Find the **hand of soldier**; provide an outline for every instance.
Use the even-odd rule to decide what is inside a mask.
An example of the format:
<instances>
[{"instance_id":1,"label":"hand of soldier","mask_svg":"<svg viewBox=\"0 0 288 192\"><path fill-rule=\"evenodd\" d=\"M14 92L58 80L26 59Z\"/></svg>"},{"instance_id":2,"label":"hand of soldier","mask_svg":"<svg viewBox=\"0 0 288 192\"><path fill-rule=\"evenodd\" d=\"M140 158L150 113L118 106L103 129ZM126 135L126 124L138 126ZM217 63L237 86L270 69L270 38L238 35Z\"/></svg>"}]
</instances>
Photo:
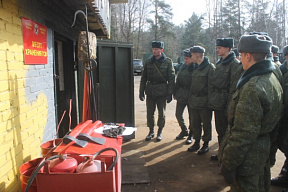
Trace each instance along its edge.
<instances>
[{"instance_id":1,"label":"hand of soldier","mask_svg":"<svg viewBox=\"0 0 288 192\"><path fill-rule=\"evenodd\" d=\"M224 177L226 183L228 184L232 184L234 182L236 175L236 171L231 171L226 168L224 167L226 166L222 166L221 169L221 173Z\"/></svg>"},{"instance_id":2,"label":"hand of soldier","mask_svg":"<svg viewBox=\"0 0 288 192\"><path fill-rule=\"evenodd\" d=\"M145 96L144 93L139 93L139 98L142 102L143 101L145 100Z\"/></svg>"},{"instance_id":3,"label":"hand of soldier","mask_svg":"<svg viewBox=\"0 0 288 192\"><path fill-rule=\"evenodd\" d=\"M166 95L167 104L168 102L169 104L172 100L172 94L168 94L170 95Z\"/></svg>"}]
</instances>

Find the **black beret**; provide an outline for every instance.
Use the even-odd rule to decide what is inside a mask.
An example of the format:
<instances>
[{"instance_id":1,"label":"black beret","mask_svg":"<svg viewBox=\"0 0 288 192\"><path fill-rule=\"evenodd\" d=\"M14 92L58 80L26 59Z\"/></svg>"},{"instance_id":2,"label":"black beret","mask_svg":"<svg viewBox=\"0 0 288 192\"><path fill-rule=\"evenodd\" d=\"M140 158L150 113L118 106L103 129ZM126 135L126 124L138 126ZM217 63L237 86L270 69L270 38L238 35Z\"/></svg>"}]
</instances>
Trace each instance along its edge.
<instances>
[{"instance_id":1,"label":"black beret","mask_svg":"<svg viewBox=\"0 0 288 192\"><path fill-rule=\"evenodd\" d=\"M231 50L235 53L236 56L239 56L240 55L237 49L237 48Z\"/></svg>"},{"instance_id":2,"label":"black beret","mask_svg":"<svg viewBox=\"0 0 288 192\"><path fill-rule=\"evenodd\" d=\"M283 47L283 52L284 56L288 55L288 45L287 45Z\"/></svg>"},{"instance_id":3,"label":"black beret","mask_svg":"<svg viewBox=\"0 0 288 192\"><path fill-rule=\"evenodd\" d=\"M278 53L279 49L279 47L275 45L272 45L271 49L272 53Z\"/></svg>"},{"instance_id":4,"label":"black beret","mask_svg":"<svg viewBox=\"0 0 288 192\"><path fill-rule=\"evenodd\" d=\"M190 48L190 52L193 53L205 53L205 48L201 46L194 46Z\"/></svg>"},{"instance_id":5,"label":"black beret","mask_svg":"<svg viewBox=\"0 0 288 192\"><path fill-rule=\"evenodd\" d=\"M241 54L241 52L252 53L265 53L269 54L271 52L272 40L269 36L261 35L243 35L240 39L240 41L238 46L238 50Z\"/></svg>"},{"instance_id":6,"label":"black beret","mask_svg":"<svg viewBox=\"0 0 288 192\"><path fill-rule=\"evenodd\" d=\"M153 41L152 44L152 48L157 48L164 49L164 42L158 41Z\"/></svg>"},{"instance_id":7,"label":"black beret","mask_svg":"<svg viewBox=\"0 0 288 192\"><path fill-rule=\"evenodd\" d=\"M234 47L234 39L230 38L218 38L216 42L216 46L227 47L231 48Z\"/></svg>"},{"instance_id":8,"label":"black beret","mask_svg":"<svg viewBox=\"0 0 288 192\"><path fill-rule=\"evenodd\" d=\"M183 50L183 56L186 57L191 57L192 56L190 50L191 49L187 49Z\"/></svg>"}]
</instances>

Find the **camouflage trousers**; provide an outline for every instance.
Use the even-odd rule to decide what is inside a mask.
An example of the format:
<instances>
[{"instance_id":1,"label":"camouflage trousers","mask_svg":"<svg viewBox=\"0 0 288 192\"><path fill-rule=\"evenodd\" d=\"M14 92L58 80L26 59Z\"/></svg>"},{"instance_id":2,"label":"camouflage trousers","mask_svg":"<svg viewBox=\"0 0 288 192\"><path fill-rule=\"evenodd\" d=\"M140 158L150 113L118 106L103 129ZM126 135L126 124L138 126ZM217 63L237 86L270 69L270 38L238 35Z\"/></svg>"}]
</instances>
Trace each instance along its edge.
<instances>
[{"instance_id":1,"label":"camouflage trousers","mask_svg":"<svg viewBox=\"0 0 288 192\"><path fill-rule=\"evenodd\" d=\"M212 127L211 123L212 117L212 113L211 109L194 109L190 108L191 114L190 116L191 120L192 130L194 135L194 139L196 140L200 140L201 139L202 131L202 127L203 125L203 129L204 135L203 133L202 140L205 142L209 142L212 138Z\"/></svg>"},{"instance_id":2,"label":"camouflage trousers","mask_svg":"<svg viewBox=\"0 0 288 192\"><path fill-rule=\"evenodd\" d=\"M147 126L152 129L153 127L154 129L155 121L154 115L157 105L158 113L158 118L157 125L159 128L163 128L165 125L165 120L166 102L166 96L162 97L155 97L147 96L146 102L147 114Z\"/></svg>"},{"instance_id":3,"label":"camouflage trousers","mask_svg":"<svg viewBox=\"0 0 288 192\"><path fill-rule=\"evenodd\" d=\"M182 103L177 101L176 108L176 110L175 115L179 125L181 128L181 130L187 130L188 132L187 127L185 123L185 119L184 121L183 114L185 109L187 106L189 117L189 129L191 132L191 125L190 110L188 106L188 103Z\"/></svg>"},{"instance_id":4,"label":"camouflage trousers","mask_svg":"<svg viewBox=\"0 0 288 192\"><path fill-rule=\"evenodd\" d=\"M218 143L220 147L220 145L222 140L226 132L228 125L228 119L226 110L214 110L215 121L215 125L218 136Z\"/></svg>"}]
</instances>

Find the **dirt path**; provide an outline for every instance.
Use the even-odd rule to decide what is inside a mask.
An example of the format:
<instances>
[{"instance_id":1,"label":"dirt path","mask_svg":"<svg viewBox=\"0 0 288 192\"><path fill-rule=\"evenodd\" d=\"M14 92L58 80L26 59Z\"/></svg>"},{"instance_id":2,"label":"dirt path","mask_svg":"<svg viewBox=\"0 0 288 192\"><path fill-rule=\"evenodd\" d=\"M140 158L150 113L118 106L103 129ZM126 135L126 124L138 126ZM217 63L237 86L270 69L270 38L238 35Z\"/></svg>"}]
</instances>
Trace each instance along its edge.
<instances>
[{"instance_id":1,"label":"dirt path","mask_svg":"<svg viewBox=\"0 0 288 192\"><path fill-rule=\"evenodd\" d=\"M176 120L175 115L176 101L174 100L169 104L167 105L166 116L166 125L163 131L163 140L160 142L155 142L155 138L148 142L144 140L148 133L148 129L146 125L146 107L145 102L141 102L138 97L140 76L135 76L134 81L135 109L135 119L137 130L135 139L123 144L123 150L135 150L135 149L143 151L146 164L151 182L150 184L122 185L122 192L134 192L138 191L161 192L228 192L230 187L226 185L223 178L220 174L220 167L218 167L218 163L210 160L210 156L217 153L218 148L217 137L213 121L213 131L212 140L209 144L210 148L209 152L201 156L196 153L187 152L188 145L185 144L185 140L174 140L180 131L180 128ZM284 161L284 155L280 152L278 152L276 165L271 170L273 176L277 176ZM271 187L271 192L281 192L282 188ZM185 119L188 119L187 109L185 112Z\"/></svg>"}]
</instances>

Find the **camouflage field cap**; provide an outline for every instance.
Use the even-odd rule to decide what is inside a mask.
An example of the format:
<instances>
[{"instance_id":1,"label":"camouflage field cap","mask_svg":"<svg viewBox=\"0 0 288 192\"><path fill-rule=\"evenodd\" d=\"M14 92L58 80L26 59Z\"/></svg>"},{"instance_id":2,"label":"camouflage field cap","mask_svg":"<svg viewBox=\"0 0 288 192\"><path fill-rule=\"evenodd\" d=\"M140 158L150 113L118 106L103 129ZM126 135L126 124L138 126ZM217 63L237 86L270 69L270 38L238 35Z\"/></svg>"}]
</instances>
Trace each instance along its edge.
<instances>
[{"instance_id":1,"label":"camouflage field cap","mask_svg":"<svg viewBox=\"0 0 288 192\"><path fill-rule=\"evenodd\" d=\"M201 46L194 46L190 48L190 52L193 53L205 53L205 48Z\"/></svg>"},{"instance_id":2,"label":"camouflage field cap","mask_svg":"<svg viewBox=\"0 0 288 192\"><path fill-rule=\"evenodd\" d=\"M272 45L271 49L272 53L278 53L279 49L279 47L275 45Z\"/></svg>"},{"instance_id":3,"label":"camouflage field cap","mask_svg":"<svg viewBox=\"0 0 288 192\"><path fill-rule=\"evenodd\" d=\"M234 39L230 38L218 38L216 41L216 46L227 47L231 48L234 47Z\"/></svg>"},{"instance_id":4,"label":"camouflage field cap","mask_svg":"<svg viewBox=\"0 0 288 192\"><path fill-rule=\"evenodd\" d=\"M152 44L152 48L157 48L164 49L164 42L158 41L153 41Z\"/></svg>"},{"instance_id":5,"label":"camouflage field cap","mask_svg":"<svg viewBox=\"0 0 288 192\"><path fill-rule=\"evenodd\" d=\"M288 55L288 45L287 45L283 47L283 52L284 56Z\"/></svg>"},{"instance_id":6,"label":"camouflage field cap","mask_svg":"<svg viewBox=\"0 0 288 192\"><path fill-rule=\"evenodd\" d=\"M272 40L269 36L263 35L243 35L240 39L238 47L238 50L241 54L241 52L252 53L265 53L269 54L271 52Z\"/></svg>"},{"instance_id":7,"label":"camouflage field cap","mask_svg":"<svg viewBox=\"0 0 288 192\"><path fill-rule=\"evenodd\" d=\"M183 50L183 56L186 57L191 57L192 56L190 50L191 49L187 49Z\"/></svg>"}]
</instances>

